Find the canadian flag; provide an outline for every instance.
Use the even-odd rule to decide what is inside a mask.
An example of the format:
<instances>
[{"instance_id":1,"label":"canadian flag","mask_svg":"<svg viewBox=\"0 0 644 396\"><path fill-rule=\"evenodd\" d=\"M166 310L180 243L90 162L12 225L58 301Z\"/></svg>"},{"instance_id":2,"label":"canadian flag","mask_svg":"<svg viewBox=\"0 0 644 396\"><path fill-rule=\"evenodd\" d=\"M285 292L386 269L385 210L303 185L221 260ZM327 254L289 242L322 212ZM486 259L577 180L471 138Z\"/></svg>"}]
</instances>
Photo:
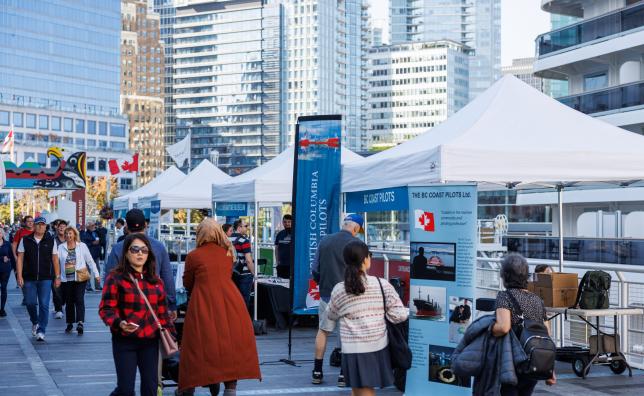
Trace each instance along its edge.
<instances>
[{"instance_id":1,"label":"canadian flag","mask_svg":"<svg viewBox=\"0 0 644 396\"><path fill-rule=\"evenodd\" d=\"M131 162L125 161L119 166L117 161L113 159L108 162L108 164L111 175L115 175L121 172L122 169L125 172L138 172L138 167L139 153L134 153L133 157Z\"/></svg>"},{"instance_id":2,"label":"canadian flag","mask_svg":"<svg viewBox=\"0 0 644 396\"><path fill-rule=\"evenodd\" d=\"M423 230L429 232L434 232L435 228L434 213L416 209L414 213L415 213L415 227Z\"/></svg>"}]
</instances>

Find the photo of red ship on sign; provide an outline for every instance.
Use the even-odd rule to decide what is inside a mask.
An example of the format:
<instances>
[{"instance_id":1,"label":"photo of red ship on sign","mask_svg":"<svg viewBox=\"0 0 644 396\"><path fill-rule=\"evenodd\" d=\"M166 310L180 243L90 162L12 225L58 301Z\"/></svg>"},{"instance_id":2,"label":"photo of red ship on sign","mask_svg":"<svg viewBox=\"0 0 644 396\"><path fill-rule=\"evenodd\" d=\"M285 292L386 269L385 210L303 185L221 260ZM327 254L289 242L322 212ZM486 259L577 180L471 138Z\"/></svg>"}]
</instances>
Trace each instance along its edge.
<instances>
[{"instance_id":1,"label":"photo of red ship on sign","mask_svg":"<svg viewBox=\"0 0 644 396\"><path fill-rule=\"evenodd\" d=\"M435 228L434 213L421 210L415 210L414 215L415 213L415 224L416 228L422 229L427 232L434 232Z\"/></svg>"}]
</instances>

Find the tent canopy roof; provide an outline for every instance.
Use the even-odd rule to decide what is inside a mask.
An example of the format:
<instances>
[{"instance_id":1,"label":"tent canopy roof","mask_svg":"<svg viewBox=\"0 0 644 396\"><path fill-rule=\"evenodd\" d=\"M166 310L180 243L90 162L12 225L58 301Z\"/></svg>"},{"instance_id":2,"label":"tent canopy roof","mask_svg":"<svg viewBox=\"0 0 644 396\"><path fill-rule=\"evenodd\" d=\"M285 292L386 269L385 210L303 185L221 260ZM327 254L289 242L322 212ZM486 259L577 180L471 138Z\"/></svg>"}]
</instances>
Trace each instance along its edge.
<instances>
[{"instance_id":1,"label":"tent canopy roof","mask_svg":"<svg viewBox=\"0 0 644 396\"><path fill-rule=\"evenodd\" d=\"M137 201L139 197L158 193L164 191L185 179L186 175L173 165L164 171L147 184L132 192L123 196L115 198L114 203L114 210L130 209L132 204Z\"/></svg>"},{"instance_id":2,"label":"tent canopy roof","mask_svg":"<svg viewBox=\"0 0 644 396\"><path fill-rule=\"evenodd\" d=\"M644 137L611 125L570 108L543 94L512 76L506 76L500 80L445 122L414 139L355 163L343 165L343 191L362 191L390 187L441 182L474 182L497 188L509 185L522 188L563 184L629 181L644 179L644 162L641 158L644 147Z\"/></svg>"},{"instance_id":3,"label":"tent canopy roof","mask_svg":"<svg viewBox=\"0 0 644 396\"><path fill-rule=\"evenodd\" d=\"M292 182L294 159L294 148L290 146L276 157L262 165L248 172L225 181L213 184L212 189L213 201L221 202L290 202L292 198ZM341 160L342 164L353 163L364 159L361 156L347 149L341 148Z\"/></svg>"},{"instance_id":4,"label":"tent canopy roof","mask_svg":"<svg viewBox=\"0 0 644 396\"><path fill-rule=\"evenodd\" d=\"M169 209L198 209L209 208L212 206L211 199L211 183L215 182L219 182L232 178L222 171L208 160L204 160L188 174L183 181L162 192L155 194L151 194L140 200L145 201L142 205L146 206L151 200L161 200L161 207Z\"/></svg>"}]
</instances>

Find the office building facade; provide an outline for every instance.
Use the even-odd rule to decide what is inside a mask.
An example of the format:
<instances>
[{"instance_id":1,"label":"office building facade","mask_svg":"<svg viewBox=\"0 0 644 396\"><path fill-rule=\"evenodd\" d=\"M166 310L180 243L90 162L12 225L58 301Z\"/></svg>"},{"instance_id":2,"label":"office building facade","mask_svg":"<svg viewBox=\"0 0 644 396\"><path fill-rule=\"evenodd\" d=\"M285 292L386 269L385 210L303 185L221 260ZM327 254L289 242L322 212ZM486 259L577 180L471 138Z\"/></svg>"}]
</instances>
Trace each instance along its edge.
<instances>
[{"instance_id":1,"label":"office building facade","mask_svg":"<svg viewBox=\"0 0 644 396\"><path fill-rule=\"evenodd\" d=\"M444 121L467 104L469 89L468 85L469 77L468 70L470 49L457 42L446 40L398 44L371 48L368 55L369 75L368 110L369 149L380 150L412 139Z\"/></svg>"},{"instance_id":2,"label":"office building facade","mask_svg":"<svg viewBox=\"0 0 644 396\"><path fill-rule=\"evenodd\" d=\"M160 16L160 37L163 43L164 59L164 68L165 70L163 83L164 87L164 146L166 147L175 143L175 125L173 101L173 46L173 35L176 10L175 0L148 0L149 8ZM173 163L172 159L165 152L165 164L168 166Z\"/></svg>"},{"instance_id":3,"label":"office building facade","mask_svg":"<svg viewBox=\"0 0 644 396\"><path fill-rule=\"evenodd\" d=\"M298 116L325 114L340 114L343 118L343 144L348 148L358 152L367 148L366 109L367 77L366 72L367 52L371 41L369 23L369 8L366 0L285 0L288 12L288 106L288 140L292 141Z\"/></svg>"},{"instance_id":4,"label":"office building facade","mask_svg":"<svg viewBox=\"0 0 644 396\"><path fill-rule=\"evenodd\" d=\"M120 162L132 159L128 146L128 133L127 120L120 114L119 103L120 59L120 37L121 29L120 2L97 2L90 0L25 0L18 2L0 2L0 134L3 139L12 129L15 136L15 160L19 164L26 160L33 160L50 167L53 161L46 156L48 146L60 146L67 154L77 151L87 151L88 177L108 176L107 160L114 159ZM135 186L135 174L128 173L118 177L120 187L127 190Z\"/></svg>"},{"instance_id":5,"label":"office building facade","mask_svg":"<svg viewBox=\"0 0 644 396\"><path fill-rule=\"evenodd\" d=\"M281 3L256 0L238 0L210 2L188 0L177 6L173 28L173 104L176 123L176 141L191 134L191 167L195 166L204 159L216 158L219 167L233 175L245 172L276 156L280 151L286 111L286 93L284 33L285 13Z\"/></svg>"},{"instance_id":6,"label":"office building facade","mask_svg":"<svg viewBox=\"0 0 644 396\"><path fill-rule=\"evenodd\" d=\"M550 86L546 80L534 75L533 68L534 58L521 58L517 59L513 59L511 65L502 67L502 75L513 75L527 84L540 91L550 96Z\"/></svg>"},{"instance_id":7,"label":"office building facade","mask_svg":"<svg viewBox=\"0 0 644 396\"><path fill-rule=\"evenodd\" d=\"M394 44L414 41L426 41L447 39L461 43L473 49L472 55L470 59L470 91L469 95L470 101L501 77L501 0L389 0L389 13L390 43Z\"/></svg>"},{"instance_id":8,"label":"office building facade","mask_svg":"<svg viewBox=\"0 0 644 396\"><path fill-rule=\"evenodd\" d=\"M144 185L165 169L164 132L164 60L163 47L160 37L160 19L157 13L148 13L147 2L139 0L121 0L122 25L121 42L121 101L122 111L129 119L129 148L134 152L139 153L139 185Z\"/></svg>"}]
</instances>

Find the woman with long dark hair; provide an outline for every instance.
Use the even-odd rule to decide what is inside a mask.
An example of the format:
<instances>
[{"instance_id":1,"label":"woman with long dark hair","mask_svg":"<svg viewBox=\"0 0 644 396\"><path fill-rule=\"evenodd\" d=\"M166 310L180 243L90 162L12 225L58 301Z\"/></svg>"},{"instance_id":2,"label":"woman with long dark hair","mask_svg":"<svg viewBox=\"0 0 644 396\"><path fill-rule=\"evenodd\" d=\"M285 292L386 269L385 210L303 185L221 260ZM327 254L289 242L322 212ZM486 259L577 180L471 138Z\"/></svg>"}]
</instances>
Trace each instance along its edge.
<instances>
[{"instance_id":1,"label":"woman with long dark hair","mask_svg":"<svg viewBox=\"0 0 644 396\"><path fill-rule=\"evenodd\" d=\"M157 395L159 344L160 332L153 315L147 307L144 299L140 294L139 289L144 293L164 329L174 333L174 328L168 311L163 281L155 273L155 259L148 239L144 234L136 233L127 236L124 241L124 253L116 268L110 273L105 281L102 298L99 309L99 315L112 332L112 347L117 377L117 386L111 396L134 395L137 366L140 374L140 396L153 396Z\"/></svg>"},{"instance_id":2,"label":"woman with long dark hair","mask_svg":"<svg viewBox=\"0 0 644 396\"><path fill-rule=\"evenodd\" d=\"M343 255L346 266L344 282L338 283L333 289L328 307L328 318L333 321L339 320L342 349L342 369L347 385L351 387L353 396L369 396L375 394L375 388L383 388L393 384L393 371L390 361L385 314L392 323L399 323L407 319L408 311L403 305L398 295L389 282L367 274L371 264L371 255L366 244L361 241L351 241L344 248ZM385 302L383 305L383 293Z\"/></svg>"}]
</instances>

